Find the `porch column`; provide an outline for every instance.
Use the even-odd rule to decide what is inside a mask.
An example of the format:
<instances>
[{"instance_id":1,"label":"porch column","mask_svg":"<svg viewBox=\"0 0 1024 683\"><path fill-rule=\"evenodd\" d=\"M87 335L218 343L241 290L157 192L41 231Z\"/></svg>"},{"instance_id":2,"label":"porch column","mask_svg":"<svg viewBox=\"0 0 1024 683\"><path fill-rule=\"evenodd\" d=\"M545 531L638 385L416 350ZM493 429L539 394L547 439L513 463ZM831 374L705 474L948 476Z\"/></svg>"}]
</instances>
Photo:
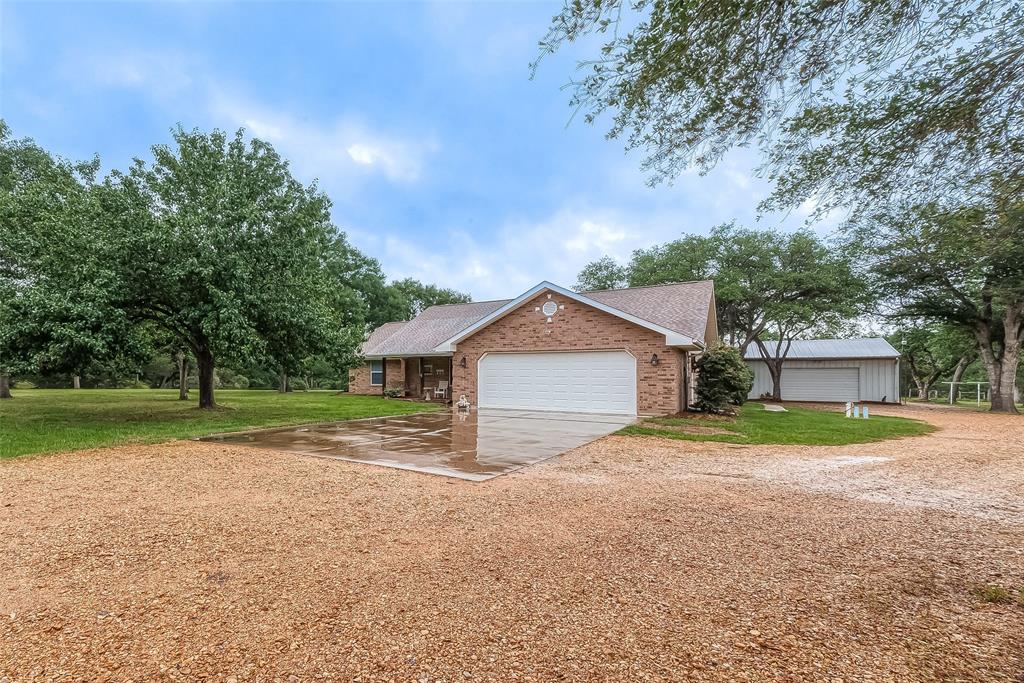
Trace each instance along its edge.
<instances>
[{"instance_id":1,"label":"porch column","mask_svg":"<svg viewBox=\"0 0 1024 683\"><path fill-rule=\"evenodd\" d=\"M383 396L384 391L387 387L387 358L383 356L381 360L382 370L381 393Z\"/></svg>"}]
</instances>

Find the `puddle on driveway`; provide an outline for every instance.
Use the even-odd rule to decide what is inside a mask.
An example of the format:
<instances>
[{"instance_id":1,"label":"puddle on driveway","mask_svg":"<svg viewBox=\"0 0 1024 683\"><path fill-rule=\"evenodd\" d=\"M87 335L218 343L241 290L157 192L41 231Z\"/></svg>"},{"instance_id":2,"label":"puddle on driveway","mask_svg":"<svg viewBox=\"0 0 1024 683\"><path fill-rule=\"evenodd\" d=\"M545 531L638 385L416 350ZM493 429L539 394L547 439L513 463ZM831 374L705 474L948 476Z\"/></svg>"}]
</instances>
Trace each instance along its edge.
<instances>
[{"instance_id":1,"label":"puddle on driveway","mask_svg":"<svg viewBox=\"0 0 1024 683\"><path fill-rule=\"evenodd\" d=\"M482 481L542 461L611 433L634 421L630 416L482 409L468 414L447 412L419 414L299 426L210 436L199 440L245 445L313 456L399 468L475 481Z\"/></svg>"}]
</instances>

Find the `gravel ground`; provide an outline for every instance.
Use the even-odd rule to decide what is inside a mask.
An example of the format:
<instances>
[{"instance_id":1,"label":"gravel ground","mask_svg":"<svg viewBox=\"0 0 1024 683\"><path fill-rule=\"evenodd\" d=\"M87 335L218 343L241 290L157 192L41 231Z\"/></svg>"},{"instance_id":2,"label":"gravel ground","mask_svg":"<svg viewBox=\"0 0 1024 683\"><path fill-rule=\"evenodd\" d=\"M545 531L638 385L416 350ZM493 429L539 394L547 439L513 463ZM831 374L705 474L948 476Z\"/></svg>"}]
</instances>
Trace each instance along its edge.
<instances>
[{"instance_id":1,"label":"gravel ground","mask_svg":"<svg viewBox=\"0 0 1024 683\"><path fill-rule=\"evenodd\" d=\"M242 447L186 442L19 459L0 464L0 680L425 681L1024 681L1024 604L984 602L974 592L980 583L1024 589L1024 420L963 411L893 409L941 426L932 436L847 447L750 447L611 436L534 467L481 484Z\"/></svg>"}]
</instances>

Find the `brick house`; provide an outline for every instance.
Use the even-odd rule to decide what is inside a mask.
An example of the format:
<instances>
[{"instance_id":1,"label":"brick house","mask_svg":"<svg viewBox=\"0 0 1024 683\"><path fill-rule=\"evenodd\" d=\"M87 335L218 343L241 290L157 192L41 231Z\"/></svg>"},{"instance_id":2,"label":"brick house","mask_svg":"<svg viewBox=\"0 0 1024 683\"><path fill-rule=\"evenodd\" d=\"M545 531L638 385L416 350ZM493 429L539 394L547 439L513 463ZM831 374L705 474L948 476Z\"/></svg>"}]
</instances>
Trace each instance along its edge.
<instances>
[{"instance_id":1,"label":"brick house","mask_svg":"<svg viewBox=\"0 0 1024 683\"><path fill-rule=\"evenodd\" d=\"M713 282L703 281L646 287L578 293L544 281L514 299L434 306L409 321L388 323L374 330L360 349L365 362L350 371L350 393L379 394L389 386L410 397L449 401L465 395L473 407L627 414L666 414L685 410L692 399L693 360L717 335Z\"/></svg>"}]
</instances>

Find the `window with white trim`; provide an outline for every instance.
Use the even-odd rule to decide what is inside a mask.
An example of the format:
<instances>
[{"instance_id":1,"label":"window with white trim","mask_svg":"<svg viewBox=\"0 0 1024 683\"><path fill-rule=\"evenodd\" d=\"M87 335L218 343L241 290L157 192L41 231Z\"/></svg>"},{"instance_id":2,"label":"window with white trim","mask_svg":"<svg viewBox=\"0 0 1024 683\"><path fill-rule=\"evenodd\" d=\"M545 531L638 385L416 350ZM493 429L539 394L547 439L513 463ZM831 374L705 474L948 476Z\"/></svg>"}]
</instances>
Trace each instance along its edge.
<instances>
[{"instance_id":1,"label":"window with white trim","mask_svg":"<svg viewBox=\"0 0 1024 683\"><path fill-rule=\"evenodd\" d=\"M370 386L381 386L383 383L383 369L382 360L370 360Z\"/></svg>"}]
</instances>

